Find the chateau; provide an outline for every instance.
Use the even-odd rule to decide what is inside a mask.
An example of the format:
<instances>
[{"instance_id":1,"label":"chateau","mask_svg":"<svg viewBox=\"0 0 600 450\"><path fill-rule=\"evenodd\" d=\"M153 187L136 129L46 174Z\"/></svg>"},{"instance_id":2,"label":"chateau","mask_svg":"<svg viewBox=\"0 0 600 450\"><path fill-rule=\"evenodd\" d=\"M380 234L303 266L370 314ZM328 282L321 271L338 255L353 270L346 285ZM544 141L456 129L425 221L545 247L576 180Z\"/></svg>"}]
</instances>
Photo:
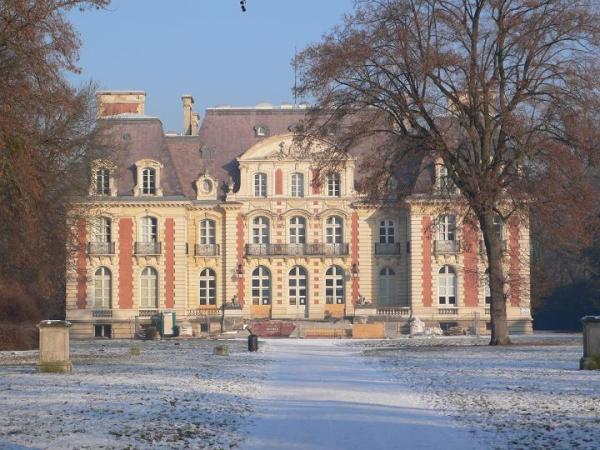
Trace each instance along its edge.
<instances>
[{"instance_id":1,"label":"chateau","mask_svg":"<svg viewBox=\"0 0 600 450\"><path fill-rule=\"evenodd\" d=\"M177 323L189 322L196 334L216 329L223 312L228 324L256 319L322 320L332 318L385 323L399 331L413 315L431 325L477 327L484 333L489 323L489 295L485 256L479 231L458 214L459 198L439 162L422 160L419 174L409 181L413 192L405 201L373 206L357 189L359 158L369 156L368 148L351 157L340 171L318 178L310 156L297 151L292 141L294 128L305 117L305 106L259 104L253 107L209 107L202 121L193 110L193 96L183 96L184 133L165 133L160 119L145 115L145 92L135 91L104 91L98 93L99 120L114 149L114 159L93 162L89 196L80 202L88 217L73 219L78 244L68 268L66 314L75 337L131 338L137 328L159 312L175 312ZM531 332L529 288L529 232L526 220L514 218L498 225L505 251L505 266L509 277L507 311L511 332ZM457 209L440 205L440 194L455 193Z\"/></svg>"}]
</instances>

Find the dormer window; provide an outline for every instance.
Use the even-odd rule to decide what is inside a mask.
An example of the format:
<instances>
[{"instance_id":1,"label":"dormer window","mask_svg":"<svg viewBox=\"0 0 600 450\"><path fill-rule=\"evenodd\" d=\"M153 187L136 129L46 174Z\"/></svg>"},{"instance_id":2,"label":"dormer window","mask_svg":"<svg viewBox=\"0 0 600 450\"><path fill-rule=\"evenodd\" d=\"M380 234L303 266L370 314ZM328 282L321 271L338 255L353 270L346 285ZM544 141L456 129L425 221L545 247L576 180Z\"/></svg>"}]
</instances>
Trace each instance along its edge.
<instances>
[{"instance_id":1,"label":"dormer window","mask_svg":"<svg viewBox=\"0 0 600 450\"><path fill-rule=\"evenodd\" d=\"M137 172L137 183L134 189L134 195L137 196L143 195L154 196L162 196L163 194L161 187L161 174L162 164L154 160L146 159L136 162Z\"/></svg>"},{"instance_id":2,"label":"dormer window","mask_svg":"<svg viewBox=\"0 0 600 450\"><path fill-rule=\"evenodd\" d=\"M196 191L196 200L215 200L217 197L217 182L214 178L207 174L203 174L195 181Z\"/></svg>"},{"instance_id":3,"label":"dormer window","mask_svg":"<svg viewBox=\"0 0 600 450\"><path fill-rule=\"evenodd\" d=\"M269 134L269 129L265 125L261 125L259 124L254 127L256 137L267 137Z\"/></svg>"},{"instance_id":4,"label":"dormer window","mask_svg":"<svg viewBox=\"0 0 600 450\"><path fill-rule=\"evenodd\" d=\"M103 196L114 196L117 194L114 176L114 165L108 161L101 160L97 160L92 163L92 174L90 187L89 191L90 195Z\"/></svg>"},{"instance_id":5,"label":"dormer window","mask_svg":"<svg viewBox=\"0 0 600 450\"><path fill-rule=\"evenodd\" d=\"M142 170L142 195L156 195L156 171L151 168L146 168Z\"/></svg>"},{"instance_id":6,"label":"dormer window","mask_svg":"<svg viewBox=\"0 0 600 450\"><path fill-rule=\"evenodd\" d=\"M437 187L441 194L445 194L447 195L451 194L455 194L457 190L456 186L454 182L450 176L447 167L441 163L438 170L438 183Z\"/></svg>"}]
</instances>

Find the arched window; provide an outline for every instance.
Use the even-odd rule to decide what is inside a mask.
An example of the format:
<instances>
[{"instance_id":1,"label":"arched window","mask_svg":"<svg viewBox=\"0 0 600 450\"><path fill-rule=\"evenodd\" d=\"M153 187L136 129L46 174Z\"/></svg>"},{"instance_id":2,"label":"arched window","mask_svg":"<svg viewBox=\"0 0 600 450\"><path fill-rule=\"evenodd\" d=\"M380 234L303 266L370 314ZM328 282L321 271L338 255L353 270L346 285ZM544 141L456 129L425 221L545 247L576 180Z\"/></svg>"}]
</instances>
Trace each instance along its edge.
<instances>
[{"instance_id":1,"label":"arched window","mask_svg":"<svg viewBox=\"0 0 600 450\"><path fill-rule=\"evenodd\" d=\"M158 308L158 278L157 271L151 267L147 267L142 270L140 281L140 306L143 308Z\"/></svg>"},{"instance_id":2,"label":"arched window","mask_svg":"<svg viewBox=\"0 0 600 450\"><path fill-rule=\"evenodd\" d=\"M484 294L485 302L486 306L491 304L491 299L490 280L490 276L489 269L487 269L484 275Z\"/></svg>"},{"instance_id":3,"label":"arched window","mask_svg":"<svg viewBox=\"0 0 600 450\"><path fill-rule=\"evenodd\" d=\"M384 244L391 244L395 243L395 224L393 220L389 219L385 219L380 221L379 226L379 243Z\"/></svg>"},{"instance_id":4,"label":"arched window","mask_svg":"<svg viewBox=\"0 0 600 450\"><path fill-rule=\"evenodd\" d=\"M288 287L289 305L307 305L307 276L306 271L303 267L295 266L290 271L288 277Z\"/></svg>"},{"instance_id":5,"label":"arched window","mask_svg":"<svg viewBox=\"0 0 600 450\"><path fill-rule=\"evenodd\" d=\"M93 239L95 243L108 243L112 242L111 231L111 219L107 217L100 217L95 220L94 226L94 232Z\"/></svg>"},{"instance_id":6,"label":"arched window","mask_svg":"<svg viewBox=\"0 0 600 450\"><path fill-rule=\"evenodd\" d=\"M295 216L290 219L289 234L289 244L306 244L306 218L299 216Z\"/></svg>"},{"instance_id":7,"label":"arched window","mask_svg":"<svg viewBox=\"0 0 600 450\"><path fill-rule=\"evenodd\" d=\"M398 298L396 272L390 267L385 267L379 271L379 281L378 298L377 302L378 306L391 306L396 304Z\"/></svg>"},{"instance_id":8,"label":"arched window","mask_svg":"<svg viewBox=\"0 0 600 450\"><path fill-rule=\"evenodd\" d=\"M202 270L200 274L199 289L199 301L200 305L216 305L216 275L213 269L206 269Z\"/></svg>"},{"instance_id":9,"label":"arched window","mask_svg":"<svg viewBox=\"0 0 600 450\"><path fill-rule=\"evenodd\" d=\"M105 267L101 267L96 270L94 277L94 308L112 308L112 278L110 270Z\"/></svg>"},{"instance_id":10,"label":"arched window","mask_svg":"<svg viewBox=\"0 0 600 450\"><path fill-rule=\"evenodd\" d=\"M334 173L327 176L327 190L328 196L339 197L341 196L341 178L339 173Z\"/></svg>"},{"instance_id":11,"label":"arched window","mask_svg":"<svg viewBox=\"0 0 600 450\"><path fill-rule=\"evenodd\" d=\"M258 266L252 273L252 277L251 281L252 285L252 301L254 305L269 305L271 301L271 283L269 270L263 266Z\"/></svg>"},{"instance_id":12,"label":"arched window","mask_svg":"<svg viewBox=\"0 0 600 450\"><path fill-rule=\"evenodd\" d=\"M453 267L446 265L440 269L438 276L438 282L439 304L442 305L456 305L456 274Z\"/></svg>"},{"instance_id":13,"label":"arched window","mask_svg":"<svg viewBox=\"0 0 600 450\"><path fill-rule=\"evenodd\" d=\"M142 171L142 189L141 193L144 195L156 195L156 170L153 168L144 168Z\"/></svg>"},{"instance_id":14,"label":"arched window","mask_svg":"<svg viewBox=\"0 0 600 450\"><path fill-rule=\"evenodd\" d=\"M146 216L141 219L141 242L148 243L156 243L158 240L158 230L157 226L158 222L155 217Z\"/></svg>"},{"instance_id":15,"label":"arched window","mask_svg":"<svg viewBox=\"0 0 600 450\"><path fill-rule=\"evenodd\" d=\"M212 244L216 244L216 225L214 220L209 219L205 219L200 222L200 244L203 245Z\"/></svg>"},{"instance_id":16,"label":"arched window","mask_svg":"<svg viewBox=\"0 0 600 450\"><path fill-rule=\"evenodd\" d=\"M343 218L336 216L330 216L326 221L325 237L327 244L339 244L343 243Z\"/></svg>"},{"instance_id":17,"label":"arched window","mask_svg":"<svg viewBox=\"0 0 600 450\"><path fill-rule=\"evenodd\" d=\"M441 241L455 241L456 237L456 216L452 214L446 214L439 216L437 223L438 229L438 239Z\"/></svg>"},{"instance_id":18,"label":"arched window","mask_svg":"<svg viewBox=\"0 0 600 450\"><path fill-rule=\"evenodd\" d=\"M269 219L262 216L253 218L252 229L252 243L264 245L269 244L270 240L270 232Z\"/></svg>"},{"instance_id":19,"label":"arched window","mask_svg":"<svg viewBox=\"0 0 600 450\"><path fill-rule=\"evenodd\" d=\"M254 175L254 197L267 197L267 174L260 172Z\"/></svg>"},{"instance_id":20,"label":"arched window","mask_svg":"<svg viewBox=\"0 0 600 450\"><path fill-rule=\"evenodd\" d=\"M344 287L344 272L342 268L338 266L333 266L328 268L325 275L325 288L326 304L342 304L345 302Z\"/></svg>"},{"instance_id":21,"label":"arched window","mask_svg":"<svg viewBox=\"0 0 600 450\"><path fill-rule=\"evenodd\" d=\"M105 168L98 168L95 173L95 191L96 195L110 195L110 171Z\"/></svg>"},{"instance_id":22,"label":"arched window","mask_svg":"<svg viewBox=\"0 0 600 450\"><path fill-rule=\"evenodd\" d=\"M300 173L294 173L291 177L291 197L304 197L304 175Z\"/></svg>"}]
</instances>

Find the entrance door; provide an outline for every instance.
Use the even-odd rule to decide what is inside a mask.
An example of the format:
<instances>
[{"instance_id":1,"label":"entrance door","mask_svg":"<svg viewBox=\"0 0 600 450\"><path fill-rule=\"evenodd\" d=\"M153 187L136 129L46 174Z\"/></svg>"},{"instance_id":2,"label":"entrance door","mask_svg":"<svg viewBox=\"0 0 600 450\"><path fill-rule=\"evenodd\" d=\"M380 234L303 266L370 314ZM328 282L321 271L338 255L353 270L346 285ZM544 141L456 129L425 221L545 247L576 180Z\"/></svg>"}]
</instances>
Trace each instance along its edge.
<instances>
[{"instance_id":1,"label":"entrance door","mask_svg":"<svg viewBox=\"0 0 600 450\"><path fill-rule=\"evenodd\" d=\"M390 267L385 267L380 271L379 278L379 293L377 301L378 306L386 307L387 306L397 306L397 298L398 298L395 272Z\"/></svg>"},{"instance_id":2,"label":"entrance door","mask_svg":"<svg viewBox=\"0 0 600 450\"><path fill-rule=\"evenodd\" d=\"M295 266L290 271L288 277L288 295L290 310L295 316L304 318L308 317L308 297L307 274L305 269L299 266Z\"/></svg>"}]
</instances>

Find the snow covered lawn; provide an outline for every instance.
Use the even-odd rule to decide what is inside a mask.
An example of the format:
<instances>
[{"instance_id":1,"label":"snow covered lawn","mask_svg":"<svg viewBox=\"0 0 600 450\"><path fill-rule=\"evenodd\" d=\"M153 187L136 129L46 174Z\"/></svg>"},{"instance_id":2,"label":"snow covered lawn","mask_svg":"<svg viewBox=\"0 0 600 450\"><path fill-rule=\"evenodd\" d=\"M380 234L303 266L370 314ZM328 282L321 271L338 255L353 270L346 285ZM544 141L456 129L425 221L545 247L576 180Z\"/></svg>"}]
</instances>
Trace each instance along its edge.
<instances>
[{"instance_id":1,"label":"snow covered lawn","mask_svg":"<svg viewBox=\"0 0 600 450\"><path fill-rule=\"evenodd\" d=\"M509 449L600 449L600 372L578 371L578 363L582 353L581 336L535 335L513 338L517 345L505 348L492 348L487 345L487 338L421 338L374 342L360 345L366 348L365 354L374 358L377 365L392 374L402 383L413 388L430 406L455 418L457 422L471 429L474 438L482 442L484 448Z\"/></svg>"},{"instance_id":2,"label":"snow covered lawn","mask_svg":"<svg viewBox=\"0 0 600 450\"><path fill-rule=\"evenodd\" d=\"M72 359L75 371L72 375L40 374L35 372L36 352L0 352L0 449L29 447L42 448L148 448L234 448L243 438L240 429L252 411L251 395L256 393L264 376L267 361L263 353L247 353L245 341L227 341L231 353L229 357L212 356L212 349L218 342L197 340L156 342L122 341L72 341ZM133 345L140 346L140 356L132 356L130 350Z\"/></svg>"}]
</instances>

